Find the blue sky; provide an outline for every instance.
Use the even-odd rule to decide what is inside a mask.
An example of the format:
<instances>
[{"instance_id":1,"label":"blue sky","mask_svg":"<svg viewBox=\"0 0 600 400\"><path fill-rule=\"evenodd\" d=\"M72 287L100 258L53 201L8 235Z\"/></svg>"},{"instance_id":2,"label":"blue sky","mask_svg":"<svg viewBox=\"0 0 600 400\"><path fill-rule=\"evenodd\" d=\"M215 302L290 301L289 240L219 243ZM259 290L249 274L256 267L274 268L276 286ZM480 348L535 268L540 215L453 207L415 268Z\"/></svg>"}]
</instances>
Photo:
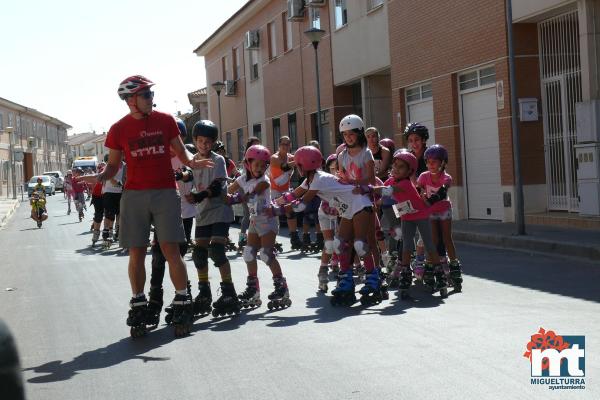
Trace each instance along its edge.
<instances>
[{"instance_id":1,"label":"blue sky","mask_svg":"<svg viewBox=\"0 0 600 400\"><path fill-rule=\"evenodd\" d=\"M155 82L155 101L159 110L173 113L177 110L184 112L191 110L186 94L205 86L204 59L196 56L192 51L244 4L246 0L211 1L207 0L151 0L141 1L119 0L88 1L58 0L54 1L40 0L13 0L2 4L1 46L0 51L0 96L57 118L73 126L72 133L94 130L98 133L108 130L112 124L127 113L127 108L118 98L116 92L119 82L129 75L142 74Z\"/></svg>"}]
</instances>

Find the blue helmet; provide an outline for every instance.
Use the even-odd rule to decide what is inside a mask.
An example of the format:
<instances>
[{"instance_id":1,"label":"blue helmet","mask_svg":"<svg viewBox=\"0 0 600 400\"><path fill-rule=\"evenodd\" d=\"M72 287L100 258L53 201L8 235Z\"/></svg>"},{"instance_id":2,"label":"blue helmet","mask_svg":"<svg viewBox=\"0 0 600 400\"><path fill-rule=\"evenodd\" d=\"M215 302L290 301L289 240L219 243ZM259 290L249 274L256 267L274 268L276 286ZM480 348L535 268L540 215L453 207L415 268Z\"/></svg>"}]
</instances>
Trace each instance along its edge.
<instances>
[{"instance_id":1,"label":"blue helmet","mask_svg":"<svg viewBox=\"0 0 600 400\"><path fill-rule=\"evenodd\" d=\"M424 154L424 158L425 160L432 159L436 159L441 161L447 164L448 162L448 153L446 149L441 145L437 144L435 144L430 147L428 147Z\"/></svg>"},{"instance_id":2,"label":"blue helmet","mask_svg":"<svg viewBox=\"0 0 600 400\"><path fill-rule=\"evenodd\" d=\"M180 136L183 138L186 138L187 136L187 131L184 121L179 118L175 118L176 122L180 132Z\"/></svg>"}]
</instances>

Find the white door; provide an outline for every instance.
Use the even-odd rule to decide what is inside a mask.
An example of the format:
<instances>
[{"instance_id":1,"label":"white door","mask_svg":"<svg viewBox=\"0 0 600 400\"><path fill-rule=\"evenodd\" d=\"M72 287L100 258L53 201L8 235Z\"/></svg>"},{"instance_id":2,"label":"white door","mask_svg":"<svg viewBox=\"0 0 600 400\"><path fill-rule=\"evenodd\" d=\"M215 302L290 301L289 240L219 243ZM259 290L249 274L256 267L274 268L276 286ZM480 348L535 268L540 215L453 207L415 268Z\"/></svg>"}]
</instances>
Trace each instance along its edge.
<instances>
[{"instance_id":1,"label":"white door","mask_svg":"<svg viewBox=\"0 0 600 400\"><path fill-rule=\"evenodd\" d=\"M496 91L494 87L461 95L463 120L463 130L468 207L468 218L482 219L503 220L503 204L501 194L501 185L498 130Z\"/></svg>"},{"instance_id":2,"label":"white door","mask_svg":"<svg viewBox=\"0 0 600 400\"><path fill-rule=\"evenodd\" d=\"M431 100L420 102L407 105L407 121L412 122L418 122L424 125L428 128L429 132L429 138L427 142L429 146L436 143L435 140L435 128L434 124L433 101Z\"/></svg>"}]
</instances>

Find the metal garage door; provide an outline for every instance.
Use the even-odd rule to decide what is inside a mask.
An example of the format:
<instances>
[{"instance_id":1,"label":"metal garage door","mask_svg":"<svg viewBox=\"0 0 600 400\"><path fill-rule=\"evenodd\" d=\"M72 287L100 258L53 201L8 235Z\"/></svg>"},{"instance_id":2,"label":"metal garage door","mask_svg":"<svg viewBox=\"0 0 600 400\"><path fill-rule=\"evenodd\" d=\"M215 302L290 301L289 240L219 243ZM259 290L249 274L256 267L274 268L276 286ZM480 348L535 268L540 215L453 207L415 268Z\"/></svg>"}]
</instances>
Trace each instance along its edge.
<instances>
[{"instance_id":1,"label":"metal garage door","mask_svg":"<svg viewBox=\"0 0 600 400\"><path fill-rule=\"evenodd\" d=\"M495 87L488 88L461 94L462 110L462 118L468 205L468 218L503 220L503 204L501 198L501 184L498 129L496 94Z\"/></svg>"}]
</instances>

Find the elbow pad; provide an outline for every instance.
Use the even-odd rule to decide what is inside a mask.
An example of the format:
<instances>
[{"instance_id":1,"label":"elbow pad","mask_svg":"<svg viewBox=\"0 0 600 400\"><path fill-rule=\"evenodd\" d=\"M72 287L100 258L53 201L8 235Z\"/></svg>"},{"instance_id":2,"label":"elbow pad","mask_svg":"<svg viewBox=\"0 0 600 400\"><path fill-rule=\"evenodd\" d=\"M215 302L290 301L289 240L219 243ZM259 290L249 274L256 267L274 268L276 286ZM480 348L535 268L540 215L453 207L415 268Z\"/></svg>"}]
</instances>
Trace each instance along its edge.
<instances>
[{"instance_id":1,"label":"elbow pad","mask_svg":"<svg viewBox=\"0 0 600 400\"><path fill-rule=\"evenodd\" d=\"M223 184L221 180L215 180L206 188L210 191L210 195L207 197L219 197L223 190Z\"/></svg>"}]
</instances>

